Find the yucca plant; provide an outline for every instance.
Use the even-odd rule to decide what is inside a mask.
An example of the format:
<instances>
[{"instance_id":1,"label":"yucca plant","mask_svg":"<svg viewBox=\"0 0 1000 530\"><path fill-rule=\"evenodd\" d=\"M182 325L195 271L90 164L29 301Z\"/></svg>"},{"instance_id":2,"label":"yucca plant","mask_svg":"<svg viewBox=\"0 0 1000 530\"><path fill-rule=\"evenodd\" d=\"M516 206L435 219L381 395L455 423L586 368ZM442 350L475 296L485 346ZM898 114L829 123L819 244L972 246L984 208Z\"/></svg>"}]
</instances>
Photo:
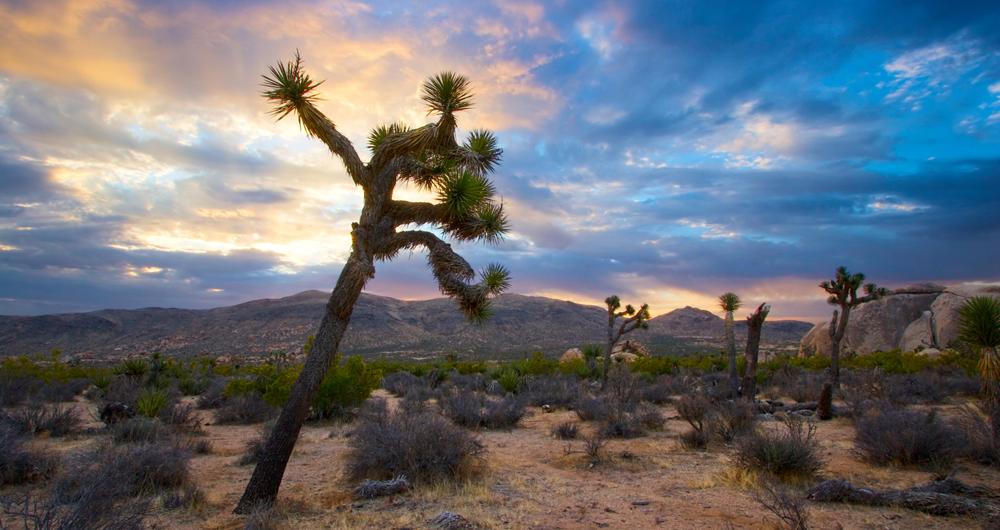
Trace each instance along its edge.
<instances>
[{"instance_id":1,"label":"yucca plant","mask_svg":"<svg viewBox=\"0 0 1000 530\"><path fill-rule=\"evenodd\" d=\"M739 380L737 366L734 326L734 312L740 308L742 303L738 295L731 292L726 292L718 298L720 308L724 311L725 316L724 327L724 339L728 360L730 387L730 396L735 399L739 392Z\"/></svg>"},{"instance_id":2,"label":"yucca plant","mask_svg":"<svg viewBox=\"0 0 1000 530\"><path fill-rule=\"evenodd\" d=\"M136 409L142 415L149 418L156 418L164 407L167 405L168 397L165 391L152 388L146 388L139 396L136 402Z\"/></svg>"},{"instance_id":3,"label":"yucca plant","mask_svg":"<svg viewBox=\"0 0 1000 530\"><path fill-rule=\"evenodd\" d=\"M607 339L605 347L601 388L604 389L607 384L610 369L611 357L614 347L624 335L638 329L647 329L650 316L648 304L644 304L637 310L630 304L620 311L621 305L620 298L616 295L612 295L605 300L608 318Z\"/></svg>"},{"instance_id":4,"label":"yucca plant","mask_svg":"<svg viewBox=\"0 0 1000 530\"><path fill-rule=\"evenodd\" d=\"M827 300L829 304L838 306L840 310L834 310L829 329L829 335L831 339L831 356L830 381L835 389L839 389L839 360L842 340L845 334L851 309L863 303L880 298L889 294L888 290L877 286L873 283L864 283L865 275L861 273L850 273L843 265L837 268L834 280L821 282L819 286L830 295ZM863 288L864 296L858 296L858 290Z\"/></svg>"},{"instance_id":5,"label":"yucca plant","mask_svg":"<svg viewBox=\"0 0 1000 530\"><path fill-rule=\"evenodd\" d=\"M490 315L490 300L509 287L509 273L503 266L493 264L484 268L475 284L476 271L433 231L400 228L409 225L432 225L451 240L498 243L509 228L502 204L495 200L495 189L489 177L499 163L502 152L492 132L474 129L461 144L456 141L456 114L473 106L473 94L467 77L446 71L430 78L422 85L421 98L436 121L414 129L400 122L376 127L367 137L372 158L365 163L350 142L316 106L318 85L305 71L298 52L293 61L272 66L264 79L264 97L274 105L273 114L280 119L294 112L305 133L322 141L343 163L352 181L364 191L364 205L359 220L352 225L352 249L333 291L304 366L273 429L236 511L242 513L273 503L302 424L335 355L361 291L375 271L375 262L389 260L404 250L426 249L430 268L442 292L456 300L460 309L470 320L480 322ZM435 193L436 202L410 202L393 198L395 186L405 181Z\"/></svg>"},{"instance_id":6,"label":"yucca plant","mask_svg":"<svg viewBox=\"0 0 1000 530\"><path fill-rule=\"evenodd\" d=\"M1000 300L987 296L976 296L967 300L960 309L960 339L980 354L979 369L983 393L991 421L994 443L1000 446L1000 350Z\"/></svg>"}]
</instances>

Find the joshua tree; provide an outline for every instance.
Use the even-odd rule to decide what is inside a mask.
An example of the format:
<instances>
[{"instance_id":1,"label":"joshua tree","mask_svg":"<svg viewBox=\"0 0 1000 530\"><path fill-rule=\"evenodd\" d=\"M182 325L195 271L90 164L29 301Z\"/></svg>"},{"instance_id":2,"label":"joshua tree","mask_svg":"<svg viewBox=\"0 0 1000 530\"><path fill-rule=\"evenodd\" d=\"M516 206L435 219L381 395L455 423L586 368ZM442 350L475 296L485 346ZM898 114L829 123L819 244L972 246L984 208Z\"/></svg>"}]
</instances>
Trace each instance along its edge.
<instances>
[{"instance_id":1,"label":"joshua tree","mask_svg":"<svg viewBox=\"0 0 1000 530\"><path fill-rule=\"evenodd\" d=\"M414 129L398 123L376 127L369 135L370 161L363 162L351 143L315 105L317 83L305 71L297 52L294 61L270 67L270 75L264 75L264 97L274 105L273 114L280 119L294 112L307 134L322 141L343 163L350 178L363 190L364 205L358 222L352 224L352 251L342 270L301 373L273 429L236 511L243 514L262 504L272 504L278 492L282 477L302 424L337 351L356 302L368 279L374 276L376 261L389 260L402 251L426 248L430 268L442 292L455 299L463 312L473 321L483 321L490 313L490 300L509 286L509 273L500 265L488 265L481 273L480 283L472 283L476 272L450 245L428 230L396 230L406 225L432 225L454 240L498 242L509 227L502 206L494 201L494 187L488 176L499 163L502 152L493 133L474 129L462 144L456 143L456 113L472 107L472 90L466 78L447 71L430 78L422 85L422 99L437 121ZM402 181L436 192L436 203L394 200L393 189Z\"/></svg>"},{"instance_id":2,"label":"joshua tree","mask_svg":"<svg viewBox=\"0 0 1000 530\"><path fill-rule=\"evenodd\" d=\"M978 296L968 299L960 309L960 339L980 353L979 368L986 408L990 415L994 444L1000 447L1000 300L987 296Z\"/></svg>"},{"instance_id":3,"label":"joshua tree","mask_svg":"<svg viewBox=\"0 0 1000 530\"><path fill-rule=\"evenodd\" d=\"M611 361L611 355L614 347L622 336L635 330L648 328L649 313L648 304L644 304L637 310L631 305L626 305L625 309L620 311L621 303L618 295L612 295L605 300L608 316L607 341L604 354L602 381L602 389L606 387ZM623 319L620 325L616 323L619 319Z\"/></svg>"},{"instance_id":4,"label":"joshua tree","mask_svg":"<svg viewBox=\"0 0 1000 530\"><path fill-rule=\"evenodd\" d=\"M720 306L725 313L725 345L727 350L729 365L730 393L732 398L737 398L739 390L739 378L737 368L737 362L734 329L734 312L740 308L742 303L739 297L735 293L727 292L719 297L719 302Z\"/></svg>"},{"instance_id":5,"label":"joshua tree","mask_svg":"<svg viewBox=\"0 0 1000 530\"><path fill-rule=\"evenodd\" d=\"M756 391L756 379L759 351L759 347L763 325L770 311L770 306L765 303L761 303L755 311L755 312L747 317L748 331L747 342L745 352L745 370L742 388L744 397L751 402L755 401Z\"/></svg>"},{"instance_id":6,"label":"joshua tree","mask_svg":"<svg viewBox=\"0 0 1000 530\"><path fill-rule=\"evenodd\" d=\"M840 310L834 310L829 329L829 335L831 339L831 377L830 381L835 389L839 389L839 363L841 343L846 331L850 312L853 308L863 303L879 298L888 294L888 290L877 286L873 283L864 284L865 276L861 273L850 274L844 266L839 266L833 280L822 282L818 285L830 295L827 300L829 304L838 306ZM864 296L859 297L857 292L863 286Z\"/></svg>"}]
</instances>

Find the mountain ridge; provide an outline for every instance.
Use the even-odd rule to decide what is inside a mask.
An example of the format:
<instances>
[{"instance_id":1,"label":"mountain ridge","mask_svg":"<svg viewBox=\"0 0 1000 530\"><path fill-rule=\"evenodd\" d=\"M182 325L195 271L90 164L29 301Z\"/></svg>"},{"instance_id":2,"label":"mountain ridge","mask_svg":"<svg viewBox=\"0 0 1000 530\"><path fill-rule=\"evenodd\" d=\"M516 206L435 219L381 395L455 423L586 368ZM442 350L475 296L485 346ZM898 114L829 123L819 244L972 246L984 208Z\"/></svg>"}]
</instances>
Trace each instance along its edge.
<instances>
[{"instance_id":1,"label":"mountain ridge","mask_svg":"<svg viewBox=\"0 0 1000 530\"><path fill-rule=\"evenodd\" d=\"M258 355L277 350L296 352L317 329L329 293L313 290L278 298L259 299L211 309L191 309L152 307L137 309L103 309L89 312L30 316L0 316L0 356L45 352L57 348L68 354L101 358L156 351L171 355ZM606 328L606 313L604 308L538 296L506 294L494 301L494 316L483 326L467 323L449 298L407 301L363 292L356 307L341 349L344 353L371 356L417 358L452 353L471 358L499 358L517 356L535 350L555 354L583 343L602 343ZM723 320L710 312L688 306L650 319L648 330L640 330L629 336L646 343L655 354L677 354L720 347ZM763 340L765 349L792 350L813 324L786 319L767 323ZM737 336L745 335L745 323L737 321Z\"/></svg>"}]
</instances>

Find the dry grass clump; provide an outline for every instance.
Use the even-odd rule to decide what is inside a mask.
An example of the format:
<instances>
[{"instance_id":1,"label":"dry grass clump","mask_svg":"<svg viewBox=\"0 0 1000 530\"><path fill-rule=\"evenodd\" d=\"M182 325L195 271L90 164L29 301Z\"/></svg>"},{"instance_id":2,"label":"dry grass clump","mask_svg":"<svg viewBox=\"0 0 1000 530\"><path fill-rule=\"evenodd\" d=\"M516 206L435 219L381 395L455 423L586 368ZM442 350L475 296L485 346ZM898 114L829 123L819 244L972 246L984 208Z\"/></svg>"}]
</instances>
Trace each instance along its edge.
<instances>
[{"instance_id":1,"label":"dry grass clump","mask_svg":"<svg viewBox=\"0 0 1000 530\"><path fill-rule=\"evenodd\" d=\"M575 422L568 421L561 423L552 429L552 433L555 438L562 440L571 440L576 439L579 435L579 425Z\"/></svg>"},{"instance_id":2,"label":"dry grass clump","mask_svg":"<svg viewBox=\"0 0 1000 530\"><path fill-rule=\"evenodd\" d=\"M532 376L524 378L521 384L520 395L524 397L530 405L535 406L549 405L551 407L569 409L576 403L580 396L580 380L575 376Z\"/></svg>"}]
</instances>

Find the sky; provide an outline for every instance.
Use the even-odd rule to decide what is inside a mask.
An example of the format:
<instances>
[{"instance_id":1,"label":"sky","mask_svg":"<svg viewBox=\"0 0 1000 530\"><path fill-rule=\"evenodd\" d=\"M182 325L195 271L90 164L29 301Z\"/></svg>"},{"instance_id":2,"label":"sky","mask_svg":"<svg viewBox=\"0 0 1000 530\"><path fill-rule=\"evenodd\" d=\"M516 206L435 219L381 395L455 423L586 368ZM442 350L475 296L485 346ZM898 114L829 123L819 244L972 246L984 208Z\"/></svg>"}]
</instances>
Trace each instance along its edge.
<instances>
[{"instance_id":1,"label":"sky","mask_svg":"<svg viewBox=\"0 0 1000 530\"><path fill-rule=\"evenodd\" d=\"M1000 271L1000 4L993 2L852 1L670 2L345 2L34 1L0 0L0 314L22 315L155 306L205 308L314 289L330 290L349 251L349 231L363 201L340 163L289 119L276 123L260 93L260 73L299 50L312 77L322 79L320 108L367 158L365 138L374 125L399 120L418 126L430 120L418 97L422 79L448 69L470 77L476 106L458 117L461 129L488 128L496 132L505 153L494 180L513 227L503 244L460 243L455 247L477 268L494 261L509 266L515 292L597 304L613 293L632 303L649 303L655 315L688 305L715 310L717 295L734 290L748 306L767 301L775 318L827 319L830 311L817 284L842 264L889 288L920 282L998 281ZM410 300L440 296L421 252L380 264L366 291ZM418 199L421 191L403 188L397 198Z\"/></svg>"}]
</instances>

